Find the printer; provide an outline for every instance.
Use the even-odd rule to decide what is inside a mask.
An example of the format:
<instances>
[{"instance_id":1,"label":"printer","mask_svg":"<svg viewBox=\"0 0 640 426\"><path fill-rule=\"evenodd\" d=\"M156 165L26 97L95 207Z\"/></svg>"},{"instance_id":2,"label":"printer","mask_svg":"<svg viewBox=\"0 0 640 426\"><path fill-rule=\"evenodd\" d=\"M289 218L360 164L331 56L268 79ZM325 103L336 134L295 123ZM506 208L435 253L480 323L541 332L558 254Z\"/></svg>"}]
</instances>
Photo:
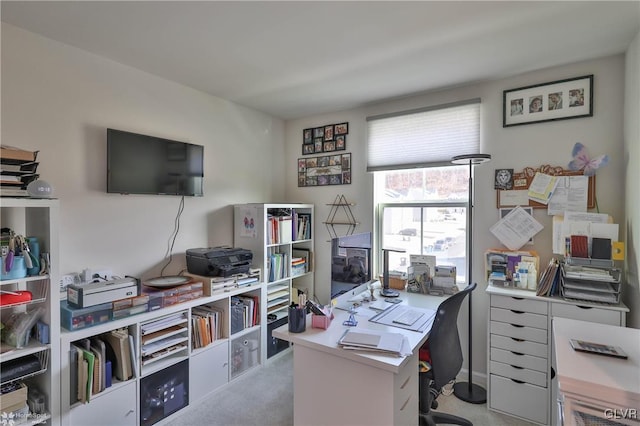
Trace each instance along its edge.
<instances>
[{"instance_id":1,"label":"printer","mask_svg":"<svg viewBox=\"0 0 640 426\"><path fill-rule=\"evenodd\" d=\"M187 249L186 254L187 271L192 274L204 276L216 276L227 277L235 274L248 273L250 268L253 256L252 251L241 248L234 248L223 246L218 247Z\"/></svg>"}]
</instances>

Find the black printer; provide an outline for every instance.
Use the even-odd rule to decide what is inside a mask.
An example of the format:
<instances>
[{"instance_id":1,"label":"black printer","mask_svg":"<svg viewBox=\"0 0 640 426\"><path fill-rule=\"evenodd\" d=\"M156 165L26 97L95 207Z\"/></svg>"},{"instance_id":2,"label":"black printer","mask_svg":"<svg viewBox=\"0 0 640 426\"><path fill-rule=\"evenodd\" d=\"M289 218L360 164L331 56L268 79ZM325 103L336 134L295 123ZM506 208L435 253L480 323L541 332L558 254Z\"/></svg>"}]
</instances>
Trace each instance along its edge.
<instances>
[{"instance_id":1,"label":"black printer","mask_svg":"<svg viewBox=\"0 0 640 426\"><path fill-rule=\"evenodd\" d=\"M216 276L227 277L235 274L248 273L250 268L253 255L251 251L243 248L235 248L220 246L222 247L200 248L188 249L186 252L186 260L188 273L205 276Z\"/></svg>"}]
</instances>

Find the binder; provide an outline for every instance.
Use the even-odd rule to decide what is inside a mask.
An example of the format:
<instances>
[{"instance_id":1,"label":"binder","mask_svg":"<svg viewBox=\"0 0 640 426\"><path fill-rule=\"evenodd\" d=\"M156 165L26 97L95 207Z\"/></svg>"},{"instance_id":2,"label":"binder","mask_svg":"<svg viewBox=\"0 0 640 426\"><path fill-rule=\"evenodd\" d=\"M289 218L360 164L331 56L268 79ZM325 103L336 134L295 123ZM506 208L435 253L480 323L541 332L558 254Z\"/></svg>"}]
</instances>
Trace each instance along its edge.
<instances>
[{"instance_id":1,"label":"binder","mask_svg":"<svg viewBox=\"0 0 640 426\"><path fill-rule=\"evenodd\" d=\"M78 395L78 380L79 382L78 371L79 367L78 360L78 353L79 349L75 345L71 345L69 353L70 369L70 405L73 404L79 400Z\"/></svg>"},{"instance_id":2,"label":"binder","mask_svg":"<svg viewBox=\"0 0 640 426\"><path fill-rule=\"evenodd\" d=\"M127 381L130 377L130 357L128 349L129 344L128 337L124 337L122 334L117 332L117 330L114 330L104 335L105 340L111 348L113 354L111 359L114 376L121 381Z\"/></svg>"}]
</instances>

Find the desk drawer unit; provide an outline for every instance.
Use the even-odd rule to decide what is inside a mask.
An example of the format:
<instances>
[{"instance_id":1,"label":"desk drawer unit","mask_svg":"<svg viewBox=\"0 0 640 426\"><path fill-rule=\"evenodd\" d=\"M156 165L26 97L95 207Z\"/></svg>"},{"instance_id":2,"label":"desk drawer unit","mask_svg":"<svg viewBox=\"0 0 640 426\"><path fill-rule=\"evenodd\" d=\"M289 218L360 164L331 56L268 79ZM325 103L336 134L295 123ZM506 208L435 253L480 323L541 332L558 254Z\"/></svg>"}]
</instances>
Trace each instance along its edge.
<instances>
[{"instance_id":1,"label":"desk drawer unit","mask_svg":"<svg viewBox=\"0 0 640 426\"><path fill-rule=\"evenodd\" d=\"M491 408L503 412L535 422L544 424L548 422L549 408L549 396L546 388L533 385L490 374L490 399L489 401Z\"/></svg>"},{"instance_id":2,"label":"desk drawer unit","mask_svg":"<svg viewBox=\"0 0 640 426\"><path fill-rule=\"evenodd\" d=\"M548 304L544 301L513 297L492 295L490 304L489 361L490 394L489 399L490 409L501 411L537 423L546 423L549 411L548 374L548 344L549 340L548 323Z\"/></svg>"},{"instance_id":3,"label":"desk drawer unit","mask_svg":"<svg viewBox=\"0 0 640 426\"><path fill-rule=\"evenodd\" d=\"M621 319L621 313L615 310L599 308L587 306L559 303L553 303L551 307L551 315L565 318L574 319L618 326L622 326Z\"/></svg>"},{"instance_id":4,"label":"desk drawer unit","mask_svg":"<svg viewBox=\"0 0 640 426\"><path fill-rule=\"evenodd\" d=\"M491 349L496 348L534 356L546 359L547 357L548 347L546 344L538 343L520 339L493 334L490 335L490 345Z\"/></svg>"},{"instance_id":5,"label":"desk drawer unit","mask_svg":"<svg viewBox=\"0 0 640 426\"><path fill-rule=\"evenodd\" d=\"M418 377L415 373L418 369L418 355L416 354L408 358L405 364L398 373L394 375L394 420L395 424L414 424L416 420L416 413L418 412L419 402L418 398L419 394Z\"/></svg>"}]
</instances>

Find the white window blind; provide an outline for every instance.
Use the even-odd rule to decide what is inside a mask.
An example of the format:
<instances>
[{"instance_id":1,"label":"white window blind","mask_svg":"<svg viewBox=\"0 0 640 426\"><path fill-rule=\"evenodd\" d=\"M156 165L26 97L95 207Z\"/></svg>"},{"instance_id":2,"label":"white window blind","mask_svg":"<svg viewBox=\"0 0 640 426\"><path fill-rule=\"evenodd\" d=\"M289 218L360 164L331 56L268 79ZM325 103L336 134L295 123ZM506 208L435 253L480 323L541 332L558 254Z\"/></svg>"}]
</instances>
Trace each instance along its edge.
<instances>
[{"instance_id":1,"label":"white window blind","mask_svg":"<svg viewBox=\"0 0 640 426\"><path fill-rule=\"evenodd\" d=\"M479 152L480 122L480 98L472 100L408 111L368 117L368 152L367 171L402 169L449 165L452 156Z\"/></svg>"}]
</instances>

